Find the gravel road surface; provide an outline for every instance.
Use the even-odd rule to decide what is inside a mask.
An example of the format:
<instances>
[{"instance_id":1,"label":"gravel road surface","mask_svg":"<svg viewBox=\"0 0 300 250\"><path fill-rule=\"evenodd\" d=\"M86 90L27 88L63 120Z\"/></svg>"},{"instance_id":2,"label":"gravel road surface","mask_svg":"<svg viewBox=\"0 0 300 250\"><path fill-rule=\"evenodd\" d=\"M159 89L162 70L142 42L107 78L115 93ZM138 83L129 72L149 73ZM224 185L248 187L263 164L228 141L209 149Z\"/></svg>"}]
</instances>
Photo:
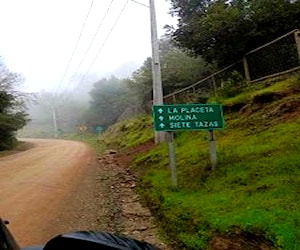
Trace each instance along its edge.
<instances>
[{"instance_id":1,"label":"gravel road surface","mask_svg":"<svg viewBox=\"0 0 300 250\"><path fill-rule=\"evenodd\" d=\"M157 235L157 228L149 210L140 204L139 198L135 192L135 181L124 161L114 152L110 152L97 157L88 146L80 142L61 140L28 139L24 141L34 144L31 149L5 157L0 157L0 217L10 221L9 227L19 244L23 246L43 244L56 235L63 233L80 230L92 230L123 234L141 240L147 241L163 249L168 249L167 245L162 242Z\"/></svg>"}]
</instances>

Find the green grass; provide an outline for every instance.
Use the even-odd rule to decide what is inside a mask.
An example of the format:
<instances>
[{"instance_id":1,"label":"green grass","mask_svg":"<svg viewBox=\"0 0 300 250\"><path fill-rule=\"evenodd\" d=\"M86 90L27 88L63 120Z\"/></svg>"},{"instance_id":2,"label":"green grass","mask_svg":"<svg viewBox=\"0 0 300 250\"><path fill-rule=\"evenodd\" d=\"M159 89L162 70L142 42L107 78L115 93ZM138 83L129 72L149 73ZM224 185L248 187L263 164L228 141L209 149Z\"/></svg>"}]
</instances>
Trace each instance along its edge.
<instances>
[{"instance_id":1,"label":"green grass","mask_svg":"<svg viewBox=\"0 0 300 250\"><path fill-rule=\"evenodd\" d=\"M151 205L155 204L155 208L159 210L159 214L166 224L169 233L189 249L202 249L208 240L216 233L226 233L233 227L237 226L246 231L257 231L262 232L266 238L272 241L275 245L284 249L300 249L300 240L299 236L300 224L300 206L299 201L300 189L300 147L299 136L300 120L285 124L279 124L271 129L255 135L245 136L242 132L234 133L234 131L224 132L218 136L218 168L212 173L203 171L208 161L207 150L207 142L204 138L205 134L193 135L193 140L186 141L188 133L182 135L178 138L177 153L177 168L179 187L178 192L172 192L169 174L167 169L168 162L163 160L153 165L150 159L157 155L157 151L151 152L146 156L137 158L136 166L142 165L150 170L142 179L143 188L141 191ZM236 138L229 143L228 138ZM183 145L182 140L187 142Z\"/></svg>"},{"instance_id":2,"label":"green grass","mask_svg":"<svg viewBox=\"0 0 300 250\"><path fill-rule=\"evenodd\" d=\"M300 86L299 81L299 77L292 77L282 81L281 81L274 83L267 83L253 84L249 85L245 88L244 92L240 94L230 98L224 98L220 97L216 98L211 98L207 101L210 102L216 102L221 103L224 105L232 105L240 103L249 103L256 96L265 95L263 94L272 93L280 93L285 92L288 90L294 90L299 91Z\"/></svg>"},{"instance_id":3,"label":"green grass","mask_svg":"<svg viewBox=\"0 0 300 250\"><path fill-rule=\"evenodd\" d=\"M144 143L148 141L153 139L152 121L151 117L147 116L140 116L142 117L135 118L117 123L108 129L105 133L103 137L107 146L118 148L130 148Z\"/></svg>"},{"instance_id":4,"label":"green grass","mask_svg":"<svg viewBox=\"0 0 300 250\"><path fill-rule=\"evenodd\" d=\"M176 132L176 155L178 186L175 192L171 185L167 145L159 145L146 154L137 155L132 168L140 175L139 191L157 216L167 236L182 249L207 249L208 243L213 237L225 235L235 232L237 228L243 232L253 234L261 239L272 242L274 248L287 250L300 249L300 153L300 135L299 94L300 81L294 77L265 88L257 87L248 92L224 101L225 104L234 104L241 101L247 105L247 109L226 114L226 130L215 132L218 146L218 167L213 171L209 170L208 141L208 132ZM281 93L281 98L266 102L263 98L253 102L254 98L262 97L266 94ZM125 128L123 146L128 139L128 145L133 145L135 129L126 132ZM137 132L143 138L148 138L150 129ZM144 122L136 120L129 127L135 128L142 126ZM290 109L284 109L282 104L287 104Z\"/></svg>"}]
</instances>

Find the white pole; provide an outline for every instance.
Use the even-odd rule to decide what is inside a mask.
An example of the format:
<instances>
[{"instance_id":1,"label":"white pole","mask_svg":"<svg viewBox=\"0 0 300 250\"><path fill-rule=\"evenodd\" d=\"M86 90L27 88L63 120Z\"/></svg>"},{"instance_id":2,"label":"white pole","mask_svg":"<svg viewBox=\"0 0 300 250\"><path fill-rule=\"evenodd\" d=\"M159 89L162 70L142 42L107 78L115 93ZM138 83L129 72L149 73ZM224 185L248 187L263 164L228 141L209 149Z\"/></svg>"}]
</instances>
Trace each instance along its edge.
<instances>
[{"instance_id":1,"label":"white pole","mask_svg":"<svg viewBox=\"0 0 300 250\"><path fill-rule=\"evenodd\" d=\"M161 71L159 53L159 44L157 32L157 25L156 18L155 5L154 0L149 0L150 13L151 25L151 31L152 53L152 64L153 86L153 105L162 105L163 103L163 93L162 88ZM165 133L163 132L155 132L155 142L157 143L164 142L165 140Z\"/></svg>"},{"instance_id":2,"label":"white pole","mask_svg":"<svg viewBox=\"0 0 300 250\"><path fill-rule=\"evenodd\" d=\"M54 133L54 137L57 138L58 137L57 126L57 124L56 111L55 107L53 107L53 111L52 115L53 121Z\"/></svg>"}]
</instances>

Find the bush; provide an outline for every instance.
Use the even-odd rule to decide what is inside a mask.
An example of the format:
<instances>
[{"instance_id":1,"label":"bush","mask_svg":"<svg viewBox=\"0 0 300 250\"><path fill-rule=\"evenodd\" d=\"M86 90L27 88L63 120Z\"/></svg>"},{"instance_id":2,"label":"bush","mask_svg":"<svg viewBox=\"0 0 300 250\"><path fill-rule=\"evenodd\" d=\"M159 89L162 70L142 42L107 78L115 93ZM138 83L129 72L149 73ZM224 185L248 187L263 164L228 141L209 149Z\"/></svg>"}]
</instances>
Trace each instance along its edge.
<instances>
[{"instance_id":1,"label":"bush","mask_svg":"<svg viewBox=\"0 0 300 250\"><path fill-rule=\"evenodd\" d=\"M247 82L246 81L240 73L234 70L226 80L222 81L222 86L220 90L219 91L219 95L225 98L233 97L243 92L243 89L247 86Z\"/></svg>"},{"instance_id":2,"label":"bush","mask_svg":"<svg viewBox=\"0 0 300 250\"><path fill-rule=\"evenodd\" d=\"M15 90L16 84L21 82L23 79L20 75L10 72L6 67L0 60L0 151L10 149L16 144L16 131L22 128L26 123L27 119L27 115L24 110L24 94L21 93Z\"/></svg>"}]
</instances>

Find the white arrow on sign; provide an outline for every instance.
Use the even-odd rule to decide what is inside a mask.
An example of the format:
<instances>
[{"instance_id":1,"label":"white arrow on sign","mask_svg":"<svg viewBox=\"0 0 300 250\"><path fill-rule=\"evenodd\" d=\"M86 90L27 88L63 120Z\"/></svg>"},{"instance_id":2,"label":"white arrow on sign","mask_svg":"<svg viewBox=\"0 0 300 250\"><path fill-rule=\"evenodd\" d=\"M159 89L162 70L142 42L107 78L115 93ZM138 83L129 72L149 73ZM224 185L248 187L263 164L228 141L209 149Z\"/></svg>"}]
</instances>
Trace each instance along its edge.
<instances>
[{"instance_id":1,"label":"white arrow on sign","mask_svg":"<svg viewBox=\"0 0 300 250\"><path fill-rule=\"evenodd\" d=\"M161 107L158 111L161 115L164 111Z\"/></svg>"},{"instance_id":2,"label":"white arrow on sign","mask_svg":"<svg viewBox=\"0 0 300 250\"><path fill-rule=\"evenodd\" d=\"M162 121L164 120L164 117L163 116L159 116L159 120Z\"/></svg>"},{"instance_id":3,"label":"white arrow on sign","mask_svg":"<svg viewBox=\"0 0 300 250\"><path fill-rule=\"evenodd\" d=\"M161 123L159 126L162 128L166 127L165 126L165 124Z\"/></svg>"}]
</instances>

